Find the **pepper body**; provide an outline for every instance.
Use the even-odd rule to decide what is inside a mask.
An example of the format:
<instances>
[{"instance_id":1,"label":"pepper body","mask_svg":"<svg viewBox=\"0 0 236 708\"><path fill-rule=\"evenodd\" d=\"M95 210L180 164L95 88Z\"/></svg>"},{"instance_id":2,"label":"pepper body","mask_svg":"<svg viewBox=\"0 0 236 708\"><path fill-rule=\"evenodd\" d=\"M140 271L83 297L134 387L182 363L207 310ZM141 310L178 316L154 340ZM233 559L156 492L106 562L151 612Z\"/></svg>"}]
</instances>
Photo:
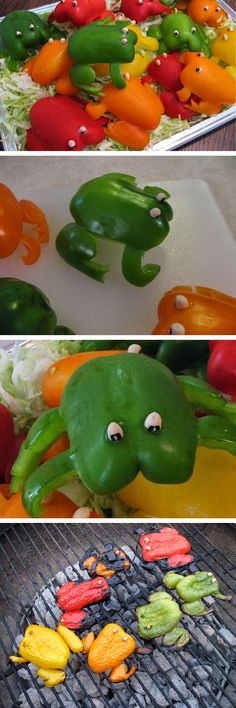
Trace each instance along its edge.
<instances>
[{"instance_id":1,"label":"pepper body","mask_svg":"<svg viewBox=\"0 0 236 708\"><path fill-rule=\"evenodd\" d=\"M73 83L77 86L81 86L80 75L80 68L84 65L89 65L106 62L110 65L111 78L114 84L119 88L124 88L126 83L121 74L120 64L133 61L135 53L135 45L137 42L137 35L126 27L122 28L115 25L103 26L95 23L83 27L78 31L74 32L68 40L68 54L75 64L70 71L70 75ZM94 79L91 74L91 84Z\"/></svg>"},{"instance_id":2,"label":"pepper body","mask_svg":"<svg viewBox=\"0 0 236 708\"><path fill-rule=\"evenodd\" d=\"M15 11L6 16L0 24L0 53L9 56L14 59L19 60L24 60L27 56L30 50L37 47L41 44L46 43L51 35L51 28L45 20L41 19L39 15L29 11L21 11Z\"/></svg>"},{"instance_id":3,"label":"pepper body","mask_svg":"<svg viewBox=\"0 0 236 708\"><path fill-rule=\"evenodd\" d=\"M139 542L142 548L142 555L144 560L150 562L160 559L168 558L168 565L172 567L179 565L185 565L190 563L194 558L188 554L191 548L189 541L183 536L179 534L177 530L163 527L160 532L145 534L139 538Z\"/></svg>"},{"instance_id":4,"label":"pepper body","mask_svg":"<svg viewBox=\"0 0 236 708\"><path fill-rule=\"evenodd\" d=\"M54 150L81 151L88 145L94 145L100 143L104 137L104 131L100 122L90 118L79 101L68 96L57 95L52 97L48 96L40 99L31 107L29 115L31 123L31 128L27 132L27 149L31 151L36 149L44 151L49 150Z\"/></svg>"},{"instance_id":5,"label":"pepper body","mask_svg":"<svg viewBox=\"0 0 236 708\"><path fill-rule=\"evenodd\" d=\"M158 57L151 62L148 67L148 73L150 77L164 88L170 91L175 91L181 87L180 78L180 73L183 68L183 64L179 57L179 52L172 52L169 54L164 53L164 55L159 54Z\"/></svg>"},{"instance_id":6,"label":"pepper body","mask_svg":"<svg viewBox=\"0 0 236 708\"><path fill-rule=\"evenodd\" d=\"M56 315L50 305L48 298L37 288L29 283L12 278L0 278L0 333L4 335L21 334L27 335L30 334L54 334L57 320Z\"/></svg>"},{"instance_id":7,"label":"pepper body","mask_svg":"<svg viewBox=\"0 0 236 708\"><path fill-rule=\"evenodd\" d=\"M22 200L18 201L11 190L4 184L0 183L0 259L10 256L16 249L21 242L26 247L26 254L20 257L26 265L30 265L36 262L40 256L41 252L41 243L48 242L49 238L49 227L45 216L42 210L35 204L28 200ZM24 233L24 224L30 224L36 236Z\"/></svg>"},{"instance_id":8,"label":"pepper body","mask_svg":"<svg viewBox=\"0 0 236 708\"><path fill-rule=\"evenodd\" d=\"M23 638L19 646L19 654L26 660L31 662L37 666L44 669L62 669L66 667L70 656L70 652L68 646L55 630L43 626L35 625L29 625L26 630Z\"/></svg>"},{"instance_id":9,"label":"pepper body","mask_svg":"<svg viewBox=\"0 0 236 708\"><path fill-rule=\"evenodd\" d=\"M188 3L188 12L193 21L198 23L201 25L206 24L212 27L216 27L223 23L227 19L227 15L217 1L218 0L207 0L207 4L204 0L190 0Z\"/></svg>"},{"instance_id":10,"label":"pepper body","mask_svg":"<svg viewBox=\"0 0 236 708\"><path fill-rule=\"evenodd\" d=\"M146 36L139 27L131 24L126 24L127 28L137 35L137 42L135 46L135 55L133 61L128 63L122 64L122 72L125 76L126 71L131 76L139 77L145 72L154 53L157 52L158 46L158 41L154 38ZM104 75L109 73L109 65L105 64L96 64L94 67L97 75Z\"/></svg>"},{"instance_id":11,"label":"pepper body","mask_svg":"<svg viewBox=\"0 0 236 708\"><path fill-rule=\"evenodd\" d=\"M166 587L170 589L175 589L181 599L188 603L201 599L210 595L219 595L220 591L218 582L211 572L203 571L199 571L187 576L183 576L179 575L173 571L169 571L164 577L163 581Z\"/></svg>"},{"instance_id":12,"label":"pepper body","mask_svg":"<svg viewBox=\"0 0 236 708\"><path fill-rule=\"evenodd\" d=\"M218 30L217 35L213 42L212 41L211 49L213 57L219 59L228 65L235 66L236 64L236 29L232 27L224 27Z\"/></svg>"},{"instance_id":13,"label":"pepper body","mask_svg":"<svg viewBox=\"0 0 236 708\"><path fill-rule=\"evenodd\" d=\"M109 596L110 594L110 588L105 578L96 578L91 580L82 582L73 581L65 584L57 591L57 601L60 608L67 611L79 610L82 609L88 605L96 603Z\"/></svg>"},{"instance_id":14,"label":"pepper body","mask_svg":"<svg viewBox=\"0 0 236 708\"><path fill-rule=\"evenodd\" d=\"M158 323L153 330L152 334L170 334L172 327L178 323L182 328L182 333L187 335L194 334L236 334L236 299L221 292L201 286L182 286L178 286L167 292L160 301L158 307Z\"/></svg>"},{"instance_id":15,"label":"pepper body","mask_svg":"<svg viewBox=\"0 0 236 708\"><path fill-rule=\"evenodd\" d=\"M229 341L218 341L211 342L211 352L207 366L207 379L210 384L223 393L231 398L231 400L236 401L236 344L235 340Z\"/></svg>"},{"instance_id":16,"label":"pepper body","mask_svg":"<svg viewBox=\"0 0 236 708\"><path fill-rule=\"evenodd\" d=\"M170 14L171 10L168 5L163 3L158 0L142 0L142 3L137 3L137 0L122 0L120 10L127 17L138 22L143 22L150 17L162 14Z\"/></svg>"},{"instance_id":17,"label":"pepper body","mask_svg":"<svg viewBox=\"0 0 236 708\"><path fill-rule=\"evenodd\" d=\"M167 200L169 195L160 188L145 187L144 189L138 188L133 177L117 173L110 173L101 177L96 178L82 185L71 201L70 206L71 213L76 223L64 227L57 237L56 246L61 256L70 264L94 278L101 281L109 267L93 263L90 257L96 253L96 237L121 242L125 244L122 262L122 269L124 277L130 282L136 285L144 286L156 276L160 267L154 265L141 267L141 261L144 252L160 244L169 232L169 221L172 217L172 210ZM91 254L91 248L94 243L94 250ZM87 254L85 252L88 236Z\"/></svg>"},{"instance_id":18,"label":"pepper body","mask_svg":"<svg viewBox=\"0 0 236 708\"><path fill-rule=\"evenodd\" d=\"M192 93L201 99L198 104L194 99L190 99L190 107L196 112L205 113L210 115L219 112L222 106L226 105L230 105L234 103L236 94L236 83L232 77L221 67L216 64L210 59L198 55L191 52L187 52L182 56L185 66L180 75L181 82L184 88L176 92L181 101L186 102L190 97Z\"/></svg>"},{"instance_id":19,"label":"pepper body","mask_svg":"<svg viewBox=\"0 0 236 708\"><path fill-rule=\"evenodd\" d=\"M88 664L92 671L99 673L118 667L130 654L134 652L136 645L135 641L132 636L126 633L118 624L110 623L105 626L94 641L88 653Z\"/></svg>"},{"instance_id":20,"label":"pepper body","mask_svg":"<svg viewBox=\"0 0 236 708\"><path fill-rule=\"evenodd\" d=\"M153 25L149 28L148 33L149 36L153 36L160 40L158 53L180 51L199 52L203 52L206 56L210 56L210 43L201 26L196 23L194 23L190 17L184 13L178 12L169 15L163 19L160 25Z\"/></svg>"},{"instance_id":21,"label":"pepper body","mask_svg":"<svg viewBox=\"0 0 236 708\"><path fill-rule=\"evenodd\" d=\"M113 13L107 11L105 0L64 0L60 2L49 16L48 22L52 22L55 21L61 23L69 21L76 26L80 27L90 23L98 19L102 19L107 16L114 17Z\"/></svg>"},{"instance_id":22,"label":"pepper body","mask_svg":"<svg viewBox=\"0 0 236 708\"><path fill-rule=\"evenodd\" d=\"M42 86L46 86L57 80L62 74L70 69L73 63L71 59L69 58L67 49L68 45L68 42L55 39L55 40L47 42L40 50L37 55L33 56L27 63L25 68L32 79L34 81ZM77 92L76 86L74 88L75 92Z\"/></svg>"},{"instance_id":23,"label":"pepper body","mask_svg":"<svg viewBox=\"0 0 236 708\"><path fill-rule=\"evenodd\" d=\"M121 91L111 84L105 86L103 92L104 95L99 104L87 104L86 111L93 117L100 117L104 112L109 111L116 117L135 125L148 131L153 130L158 126L161 116L164 111L161 101L157 94L148 86L143 84L135 77L131 77L127 82L126 88Z\"/></svg>"},{"instance_id":24,"label":"pepper body","mask_svg":"<svg viewBox=\"0 0 236 708\"><path fill-rule=\"evenodd\" d=\"M159 591L148 596L149 604L137 608L136 613L139 625L138 631L140 636L144 639L151 639L165 635L173 630L182 618L182 613L177 602L166 592Z\"/></svg>"}]
</instances>

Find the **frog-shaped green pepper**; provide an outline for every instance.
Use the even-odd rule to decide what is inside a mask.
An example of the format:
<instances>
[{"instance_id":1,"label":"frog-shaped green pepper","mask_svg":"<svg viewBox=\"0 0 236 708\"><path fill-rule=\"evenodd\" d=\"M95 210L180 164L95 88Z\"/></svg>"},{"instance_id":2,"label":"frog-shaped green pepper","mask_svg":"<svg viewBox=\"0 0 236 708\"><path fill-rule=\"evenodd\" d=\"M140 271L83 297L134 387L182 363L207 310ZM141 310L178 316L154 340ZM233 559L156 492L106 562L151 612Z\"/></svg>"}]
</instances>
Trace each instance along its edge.
<instances>
[{"instance_id":1,"label":"frog-shaped green pepper","mask_svg":"<svg viewBox=\"0 0 236 708\"><path fill-rule=\"evenodd\" d=\"M159 591L148 596L149 604L137 608L136 613L139 625L138 631L140 636L144 639L151 639L163 636L163 644L167 646L172 646L176 649L182 648L189 640L189 635L186 629L178 625L182 617L182 612L177 602L166 592Z\"/></svg>"},{"instance_id":2,"label":"frog-shaped green pepper","mask_svg":"<svg viewBox=\"0 0 236 708\"><path fill-rule=\"evenodd\" d=\"M0 54L8 56L16 60L26 60L30 50L37 47L42 44L46 43L51 36L63 37L63 33L47 23L44 19L41 19L39 15L29 11L23 11L19 10L13 12L6 16L0 24Z\"/></svg>"},{"instance_id":3,"label":"frog-shaped green pepper","mask_svg":"<svg viewBox=\"0 0 236 708\"><path fill-rule=\"evenodd\" d=\"M231 596L221 595L218 580L214 577L212 572L202 571L198 571L192 574L185 576L179 574L172 571L170 571L164 576L163 583L169 589L175 589L181 600L183 600L182 609L185 613L194 616L201 616L206 614L210 611L202 601L202 598L213 595L219 599L226 600L231 598Z\"/></svg>"},{"instance_id":4,"label":"frog-shaped green pepper","mask_svg":"<svg viewBox=\"0 0 236 708\"><path fill-rule=\"evenodd\" d=\"M94 82L96 74L91 65L95 64L106 63L110 64L110 73L111 79L115 86L120 89L125 88L126 82L121 73L121 64L129 63L133 61L135 55L135 51L134 47L138 40L137 35L126 27L102 24L96 22L84 26L72 34L68 41L68 53L70 57L75 63L70 72L71 79L73 84L81 88L86 88Z\"/></svg>"},{"instance_id":5,"label":"frog-shaped green pepper","mask_svg":"<svg viewBox=\"0 0 236 708\"><path fill-rule=\"evenodd\" d=\"M193 473L197 445L226 449L236 456L236 404L230 403L217 391L195 377L175 377L170 370L158 361L134 352L132 346L132 351L114 355L92 358L77 369L65 387L60 408L49 409L36 420L21 448L20 453L13 467L11 492L23 490L23 500L28 513L34 517L41 513L41 500L52 490L58 488L78 474L88 489L95 494L112 494L133 481L140 470L147 479L158 484L175 484L187 481ZM64 432L68 433L70 444L69 449L40 465L43 454ZM193 408L213 414L199 419L195 417Z\"/></svg>"},{"instance_id":6,"label":"frog-shaped green pepper","mask_svg":"<svg viewBox=\"0 0 236 708\"><path fill-rule=\"evenodd\" d=\"M188 15L184 13L179 12L168 15L164 18L160 24L152 25L147 32L148 36L154 36L159 42L158 54L162 54L166 52L184 51L203 52L206 56L210 56L210 43L202 27L196 23L194 23Z\"/></svg>"},{"instance_id":7,"label":"frog-shaped green pepper","mask_svg":"<svg viewBox=\"0 0 236 708\"><path fill-rule=\"evenodd\" d=\"M169 231L169 222L172 218L173 212L167 200L170 195L162 188L146 186L140 189L136 184L135 177L117 173L110 173L94 179L82 185L71 201L70 209L76 223L69 224L62 229L57 237L56 246L58 251L65 261L82 272L96 280L102 282L105 274L109 270L108 266L96 263L92 260L97 250L96 239L101 238L125 243L122 260L122 272L127 281L138 286L145 286L155 278L160 270L160 266L153 264L148 264L142 267L142 258L145 252L161 243Z\"/></svg>"}]
</instances>

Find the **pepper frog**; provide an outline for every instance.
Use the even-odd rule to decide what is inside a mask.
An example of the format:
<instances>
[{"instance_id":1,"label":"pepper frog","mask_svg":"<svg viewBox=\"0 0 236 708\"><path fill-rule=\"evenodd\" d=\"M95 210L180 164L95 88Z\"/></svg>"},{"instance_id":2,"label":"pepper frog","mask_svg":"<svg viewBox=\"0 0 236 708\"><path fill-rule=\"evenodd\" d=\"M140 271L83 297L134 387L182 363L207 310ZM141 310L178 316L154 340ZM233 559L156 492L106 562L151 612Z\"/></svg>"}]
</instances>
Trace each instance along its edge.
<instances>
[{"instance_id":1,"label":"pepper frog","mask_svg":"<svg viewBox=\"0 0 236 708\"><path fill-rule=\"evenodd\" d=\"M225 596L220 593L219 584L212 572L202 571L198 571L187 576L183 576L170 570L164 577L163 580L164 585L169 589L175 589L180 598L183 602L182 609L186 614L194 616L202 616L208 614L211 610L202 602L202 598L213 595L222 600L230 600L232 596Z\"/></svg>"},{"instance_id":2,"label":"pepper frog","mask_svg":"<svg viewBox=\"0 0 236 708\"><path fill-rule=\"evenodd\" d=\"M144 639L151 639L159 637L163 637L163 644L166 646L171 646L175 649L179 649L186 645L190 639L189 634L184 627L178 626L182 616L182 612L177 602L165 591L159 591L148 596L149 604L137 608L136 613L139 625L139 635Z\"/></svg>"},{"instance_id":3,"label":"pepper frog","mask_svg":"<svg viewBox=\"0 0 236 708\"><path fill-rule=\"evenodd\" d=\"M160 244L169 232L169 222L172 218L173 212L167 200L170 195L163 188L147 186L143 188L137 187L135 177L117 173L110 173L84 183L72 199L70 205L70 209L76 223L69 224L62 229L57 237L56 246L59 253L65 261L82 272L96 280L102 282L105 274L109 269L108 265L103 265L96 263L92 260L96 253L97 248L96 239L100 238L125 243L122 260L122 271L125 278L133 285L144 286L151 282L157 275L160 270L159 265L149 264L142 266L142 257L146 251Z\"/></svg>"},{"instance_id":4,"label":"pepper frog","mask_svg":"<svg viewBox=\"0 0 236 708\"><path fill-rule=\"evenodd\" d=\"M30 662L36 665L37 669L36 675L42 679L47 687L52 687L63 682L66 676L64 671L70 658L70 651L77 653L83 652L83 643L75 633L70 630L59 625L56 630L44 626L31 624L27 627L19 646L19 656L10 656L10 660L15 664L20 664L26 662Z\"/></svg>"},{"instance_id":5,"label":"pepper frog","mask_svg":"<svg viewBox=\"0 0 236 708\"><path fill-rule=\"evenodd\" d=\"M22 200L18 201L10 189L2 183L0 183L0 259L10 256L16 249L20 243L23 243L27 250L27 254L21 257L23 261L27 265L31 265L39 258L41 251L41 244L49 241L49 231L47 222L43 212L37 205L28 200ZM36 232L36 238L32 235L24 233L23 228L24 223L31 224Z\"/></svg>"},{"instance_id":6,"label":"pepper frog","mask_svg":"<svg viewBox=\"0 0 236 708\"><path fill-rule=\"evenodd\" d=\"M53 25L48 25L47 22L38 15L32 12L19 10L11 13L6 16L0 24L0 55L8 56L19 61L26 59L29 53L29 51L48 41L50 37L55 36L62 37L64 33Z\"/></svg>"},{"instance_id":7,"label":"pepper frog","mask_svg":"<svg viewBox=\"0 0 236 708\"><path fill-rule=\"evenodd\" d=\"M96 673L101 673L111 669L108 679L113 682L120 682L128 679L136 672L136 667L134 664L129 670L124 661L136 650L136 643L133 637L125 632L120 625L114 623L110 623L103 628L95 639L92 631L85 639L83 652L88 651L88 664L92 671Z\"/></svg>"},{"instance_id":8,"label":"pepper frog","mask_svg":"<svg viewBox=\"0 0 236 708\"><path fill-rule=\"evenodd\" d=\"M152 25L147 32L148 36L154 36L159 42L158 54L162 54L166 52L184 51L202 52L209 57L210 53L210 43L204 32L203 28L195 22L194 24L190 17L184 13L179 12L176 14L171 14L165 17L161 23Z\"/></svg>"}]
</instances>

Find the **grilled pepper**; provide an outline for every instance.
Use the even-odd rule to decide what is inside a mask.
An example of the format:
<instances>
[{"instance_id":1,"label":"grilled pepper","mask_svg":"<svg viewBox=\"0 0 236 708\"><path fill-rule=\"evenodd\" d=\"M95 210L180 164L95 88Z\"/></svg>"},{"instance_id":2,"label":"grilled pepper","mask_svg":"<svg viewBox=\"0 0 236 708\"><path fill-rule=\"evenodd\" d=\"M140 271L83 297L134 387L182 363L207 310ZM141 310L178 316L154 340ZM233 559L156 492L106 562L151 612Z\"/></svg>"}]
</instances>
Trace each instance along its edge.
<instances>
[{"instance_id":1,"label":"grilled pepper","mask_svg":"<svg viewBox=\"0 0 236 708\"><path fill-rule=\"evenodd\" d=\"M105 85L103 89L103 96L100 103L87 103L86 110L92 118L99 118L107 111L111 113L120 120L114 123L109 123L105 130L106 134L113 139L119 138L119 142L130 147L130 132L134 131L137 142L137 128L139 128L138 134L139 142L144 141L142 147L149 143L150 136L148 131L154 130L160 124L161 115L165 112L160 98L156 92L147 84L143 85L137 77L131 77L127 82L126 87L121 91L111 84ZM122 127L124 128L121 136L120 134ZM125 136L128 131L128 138Z\"/></svg>"},{"instance_id":2,"label":"grilled pepper","mask_svg":"<svg viewBox=\"0 0 236 708\"><path fill-rule=\"evenodd\" d=\"M59 635L56 631L44 626L34 625L29 625L26 630L23 638L19 646L19 655L26 661L28 661L43 669L64 669L67 665L70 656L70 652L68 647L64 640ZM12 662L19 657L11 656L10 658Z\"/></svg>"},{"instance_id":3,"label":"grilled pepper","mask_svg":"<svg viewBox=\"0 0 236 708\"><path fill-rule=\"evenodd\" d=\"M57 601L60 608L68 611L79 610L89 605L101 601L110 596L110 589L106 579L100 577L91 580L82 582L72 581L65 584L57 591Z\"/></svg>"},{"instance_id":4,"label":"grilled pepper","mask_svg":"<svg viewBox=\"0 0 236 708\"><path fill-rule=\"evenodd\" d=\"M60 617L60 621L61 625L73 630L73 629L77 629L81 627L83 628L83 624L85 619L87 615L87 613L82 610L74 610L76 611L71 611L63 613Z\"/></svg>"},{"instance_id":5,"label":"grilled pepper","mask_svg":"<svg viewBox=\"0 0 236 708\"><path fill-rule=\"evenodd\" d=\"M136 613L139 625L138 631L140 636L144 639L152 639L158 637L164 637L163 643L176 649L182 648L188 642L190 637L184 628L177 626L182 617L182 613L178 604L168 593L160 591L148 596L149 604L137 608Z\"/></svg>"},{"instance_id":6,"label":"grilled pepper","mask_svg":"<svg viewBox=\"0 0 236 708\"><path fill-rule=\"evenodd\" d=\"M82 560L80 562L81 569L86 569L90 576L93 577L97 575L108 578L114 576L116 573L130 569L130 562L123 550L118 547L111 544L107 544L106 551L100 554L93 548L89 549Z\"/></svg>"},{"instance_id":7,"label":"grilled pepper","mask_svg":"<svg viewBox=\"0 0 236 708\"><path fill-rule=\"evenodd\" d=\"M222 395L199 378L188 376L175 377L168 369L159 362L141 354L124 352L120 355L93 358L74 372L65 389L60 408L49 409L35 422L21 448L20 453L13 467L12 492L24 488L23 499L29 513L36 516L40 513L42 499L51 491L77 475L78 470L82 480L93 493L102 494L114 493L134 480L140 469L148 480L163 484L179 484L187 481L193 473L197 444L229 451L232 455L236 455L236 404L226 401ZM70 441L70 448L46 462L37 469L42 456L52 443L67 431ZM194 416L193 409L213 414L198 419ZM97 410L94 401L99 402Z\"/></svg>"},{"instance_id":8,"label":"grilled pepper","mask_svg":"<svg viewBox=\"0 0 236 708\"><path fill-rule=\"evenodd\" d=\"M140 537L139 542L142 548L142 555L144 560L151 562L160 559L168 558L168 563L169 567L176 567L179 565L185 565L191 563L193 559L193 556L187 555L191 548L191 546L187 539L183 536L175 529L164 527L158 532L146 534Z\"/></svg>"},{"instance_id":9,"label":"grilled pepper","mask_svg":"<svg viewBox=\"0 0 236 708\"><path fill-rule=\"evenodd\" d=\"M182 286L178 286L167 292L160 301L158 308L158 315L159 321L152 333L155 334L176 334L179 327L179 333L184 334L236 334L236 299L219 291L200 286Z\"/></svg>"},{"instance_id":10,"label":"grilled pepper","mask_svg":"<svg viewBox=\"0 0 236 708\"><path fill-rule=\"evenodd\" d=\"M115 15L111 11L107 11L105 0L62 0L48 17L48 22L54 22L63 23L69 21L76 26L79 27L86 25L98 19L103 19L108 16L112 19Z\"/></svg>"},{"instance_id":11,"label":"grilled pepper","mask_svg":"<svg viewBox=\"0 0 236 708\"><path fill-rule=\"evenodd\" d=\"M83 646L82 640L72 631L68 628L64 626L60 625L58 625L57 630L58 633L66 643L70 650L74 653L78 653L82 652Z\"/></svg>"},{"instance_id":12,"label":"grilled pepper","mask_svg":"<svg viewBox=\"0 0 236 708\"><path fill-rule=\"evenodd\" d=\"M132 666L129 671L124 661L131 653L135 652L136 644L132 636L128 634L117 624L107 624L101 631L90 647L88 655L88 666L96 673L101 673L111 669L112 670L108 678L113 682L120 682L128 679L133 675L136 670L136 666Z\"/></svg>"},{"instance_id":13,"label":"grilled pepper","mask_svg":"<svg viewBox=\"0 0 236 708\"><path fill-rule=\"evenodd\" d=\"M158 53L163 54L163 52L187 51L192 52L203 52L206 56L210 56L210 43L202 27L192 22L191 18L184 13L178 12L165 17L160 24L151 25L147 33L150 36L157 38L159 42L159 46Z\"/></svg>"},{"instance_id":14,"label":"grilled pepper","mask_svg":"<svg viewBox=\"0 0 236 708\"><path fill-rule=\"evenodd\" d=\"M38 15L32 12L19 10L8 14L0 24L0 54L5 55L17 60L24 60L28 55L30 50L35 48L48 41L52 34L54 28L54 35L63 36L61 32L48 23Z\"/></svg>"},{"instance_id":15,"label":"grilled pepper","mask_svg":"<svg viewBox=\"0 0 236 708\"><path fill-rule=\"evenodd\" d=\"M126 27L121 28L115 25L105 26L95 23L83 27L72 34L68 41L68 52L69 56L75 63L70 72L71 80L74 85L79 87L90 86L94 81L97 75L90 65L101 63L108 63L110 67L110 73L111 79L115 86L120 89L125 88L126 82L122 75L120 64L132 62L135 54L135 45L137 42L137 35Z\"/></svg>"},{"instance_id":16,"label":"grilled pepper","mask_svg":"<svg viewBox=\"0 0 236 708\"><path fill-rule=\"evenodd\" d=\"M55 686L65 681L65 672L59 670L53 669L38 669L37 674L39 678L43 679L44 683L44 685L50 688Z\"/></svg>"},{"instance_id":17,"label":"grilled pepper","mask_svg":"<svg viewBox=\"0 0 236 708\"><path fill-rule=\"evenodd\" d=\"M203 571L199 571L187 576L183 576L178 574L173 571L170 571L164 576L163 581L164 585L169 589L175 589L181 600L182 600L186 603L190 603L195 602L207 596L215 596L219 599L226 600L231 598L220 593L219 584L216 578L214 577L212 572Z\"/></svg>"},{"instance_id":18,"label":"grilled pepper","mask_svg":"<svg viewBox=\"0 0 236 708\"><path fill-rule=\"evenodd\" d=\"M94 179L82 185L71 201L70 206L71 213L76 223L69 224L60 231L56 241L57 250L67 263L95 279L101 282L109 268L94 262L93 257L96 253L96 238L104 238L120 242L125 244L122 260L122 271L125 278L131 283L138 286L145 286L155 278L161 268L157 265L146 265L142 267L142 258L145 252L162 242L169 232L169 222L172 218L173 213L168 201L169 194L160 188L148 186L142 189L137 187L135 177L117 173L110 173Z\"/></svg>"},{"instance_id":19,"label":"grilled pepper","mask_svg":"<svg viewBox=\"0 0 236 708\"><path fill-rule=\"evenodd\" d=\"M57 331L57 318L55 313L51 307L48 299L41 290L30 283L12 278L0 278L0 335L18 335L22 334L26 335L35 334L55 334Z\"/></svg>"},{"instance_id":20,"label":"grilled pepper","mask_svg":"<svg viewBox=\"0 0 236 708\"><path fill-rule=\"evenodd\" d=\"M185 102L189 100L189 107L198 113L203 113L207 115L217 114L223 106L231 105L235 102L236 83L232 77L225 70L210 59L193 52L187 52L181 56L185 66L181 71L180 78L183 88L177 91L177 95L181 101ZM194 98L190 98L192 93L201 100L198 103Z\"/></svg>"}]
</instances>

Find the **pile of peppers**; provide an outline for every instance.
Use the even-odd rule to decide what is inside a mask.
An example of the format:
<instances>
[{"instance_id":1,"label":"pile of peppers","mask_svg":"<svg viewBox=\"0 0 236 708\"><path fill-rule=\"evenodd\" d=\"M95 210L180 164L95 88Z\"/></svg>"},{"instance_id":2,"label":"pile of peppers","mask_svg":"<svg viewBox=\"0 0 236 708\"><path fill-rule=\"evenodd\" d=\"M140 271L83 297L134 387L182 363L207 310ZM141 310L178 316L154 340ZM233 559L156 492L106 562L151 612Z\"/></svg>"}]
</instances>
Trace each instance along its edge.
<instances>
[{"instance_id":1,"label":"pile of peppers","mask_svg":"<svg viewBox=\"0 0 236 708\"><path fill-rule=\"evenodd\" d=\"M0 25L0 52L8 59L19 61L19 71L27 71L33 81L44 87L50 87L50 95L36 102L30 110L26 144L28 150L82 150L89 145L97 146L106 137L127 148L141 150L147 147L151 133L157 129L164 113L171 118L186 120L199 115L212 115L235 102L235 29L216 0L191 0L185 4L184 12L175 0L141 0L123 0L118 13L107 10L105 0L78 1L66 0L56 7L46 20L29 11L11 12ZM150 24L144 30L142 23L150 20ZM209 36L208 27L214 34L213 39ZM63 22L63 32L58 28Z\"/></svg>"}]
</instances>

